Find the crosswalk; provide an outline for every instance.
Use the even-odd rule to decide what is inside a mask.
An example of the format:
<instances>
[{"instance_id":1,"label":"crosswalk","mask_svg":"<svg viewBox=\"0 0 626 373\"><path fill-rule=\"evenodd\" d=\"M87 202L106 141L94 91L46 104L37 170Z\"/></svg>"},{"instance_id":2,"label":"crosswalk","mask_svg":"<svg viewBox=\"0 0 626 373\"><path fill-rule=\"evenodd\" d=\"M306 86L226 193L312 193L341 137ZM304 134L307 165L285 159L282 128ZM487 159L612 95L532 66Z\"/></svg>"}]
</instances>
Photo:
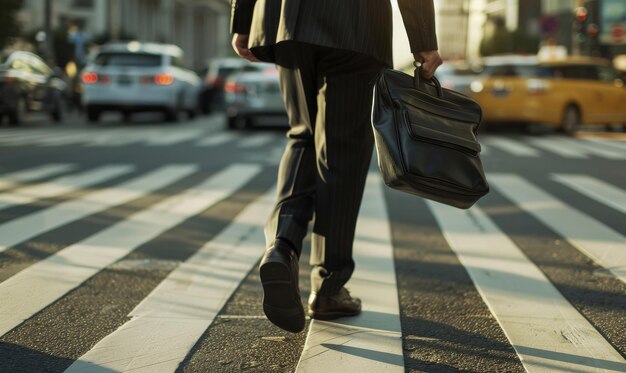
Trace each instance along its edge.
<instances>
[{"instance_id":1,"label":"crosswalk","mask_svg":"<svg viewBox=\"0 0 626 373\"><path fill-rule=\"evenodd\" d=\"M626 371L625 346L574 304L522 249L498 223L498 213L518 208L526 219L534 219L608 273L620 287L626 282L626 224L605 221L587 213L580 199L596 202L626 220L626 188L590 175L558 172L541 177L498 172L487 174L494 193L509 204L495 212L479 204L465 211L428 201L414 213L433 216L450 249L464 267L487 308L514 349L521 364L527 372L554 372ZM9 272L0 283L0 339L32 322L33 318L103 271L115 265L143 245L157 241L175 227L183 227L195 217L225 201L238 200L234 196L246 186L255 184L272 166L250 160L214 170L209 175L196 164L164 164L149 170L121 163L86 170L73 163L49 163L0 175L0 212L22 205L39 206L0 223L0 273L11 256L2 256L52 229L61 232L69 225L130 204L142 198L184 185L174 193L163 196L73 243L60 247L14 273ZM261 257L264 248L263 223L272 206L275 192L271 187L258 194L221 232L197 247L195 253L177 265L131 310L117 329L84 349L66 368L66 372L175 372L203 339L226 304ZM392 230L387 212L395 209L385 196L385 186L375 170L368 177L355 240L357 269L350 284L352 292L363 299L363 313L357 317L326 322L311 320L296 372L398 372L406 370L401 317ZM273 136L261 136L241 144L244 148L265 145L273 140ZM226 144L236 136L224 134L212 141L202 139L204 146ZM516 156L536 157L540 149L517 147ZM613 156L620 153L618 146L586 156ZM508 141L490 141L487 146L497 150L511 147ZM565 199L553 189L559 187L578 197ZM626 322L616 323L617 332L626 331ZM153 137L154 144L171 144ZM626 309L619 311L626 321ZM177 140L191 138L181 135Z\"/></svg>"},{"instance_id":2,"label":"crosswalk","mask_svg":"<svg viewBox=\"0 0 626 373\"><path fill-rule=\"evenodd\" d=\"M175 145L181 145L196 148L231 146L243 149L253 149L284 140L284 135L279 131L272 133L262 133L208 129L200 127L178 129L174 131L166 131L161 128L148 128L118 129L54 129L4 130L0 132L0 147L16 147L25 146L46 148L68 146L79 146L89 148L113 148L131 146L151 148L160 148ZM484 157L497 157L500 153L520 158L533 160L546 156L557 156L565 159L582 160L596 158L618 161L626 160L626 142L588 138L571 139L556 135L534 136L515 136L492 134L485 134L480 137Z\"/></svg>"}]
</instances>

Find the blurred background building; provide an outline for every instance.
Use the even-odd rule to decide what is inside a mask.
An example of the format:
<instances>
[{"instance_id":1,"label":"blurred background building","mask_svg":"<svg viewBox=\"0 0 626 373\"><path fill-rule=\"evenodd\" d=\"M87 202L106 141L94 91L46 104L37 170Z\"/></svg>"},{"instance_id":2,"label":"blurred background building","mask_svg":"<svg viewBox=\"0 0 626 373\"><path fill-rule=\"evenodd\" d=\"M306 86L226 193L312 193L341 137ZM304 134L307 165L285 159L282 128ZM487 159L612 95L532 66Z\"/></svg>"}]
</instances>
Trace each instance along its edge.
<instances>
[{"instance_id":1,"label":"blurred background building","mask_svg":"<svg viewBox=\"0 0 626 373\"><path fill-rule=\"evenodd\" d=\"M217 57L233 56L228 31L230 0L0 0L0 48L18 40L31 44L32 48L61 66L73 59L81 60L89 47L113 40L128 40L153 41L177 44L185 51L188 65L197 70L204 69L209 61ZM476 60L483 56L512 53L535 54L543 45L558 46L571 54L593 55L609 58L626 53L626 0L435 0L441 51L445 58ZM392 0L394 8L394 58L397 65L409 64L412 59L396 0ZM49 37L45 38L43 31L48 31Z\"/></svg>"},{"instance_id":2,"label":"blurred background building","mask_svg":"<svg viewBox=\"0 0 626 373\"><path fill-rule=\"evenodd\" d=\"M544 44L554 44L563 46L572 54L596 55L610 58L616 55L626 53L626 1L622 0L436 0L438 19L438 31L443 55L449 59L464 58L474 59L487 55L512 53L533 54Z\"/></svg>"},{"instance_id":3,"label":"blurred background building","mask_svg":"<svg viewBox=\"0 0 626 373\"><path fill-rule=\"evenodd\" d=\"M199 70L205 67L208 60L218 56L230 55L229 33L228 29L230 6L229 0L47 0L24 0L18 16L23 32L31 34L46 27L46 2L50 8L48 15L51 29L55 37L55 52L64 52L62 45L67 34L74 34L68 39L72 43L100 44L113 40L129 40L152 41L176 44L185 51L188 65L193 68ZM64 62L62 56L56 56L60 63Z\"/></svg>"}]
</instances>

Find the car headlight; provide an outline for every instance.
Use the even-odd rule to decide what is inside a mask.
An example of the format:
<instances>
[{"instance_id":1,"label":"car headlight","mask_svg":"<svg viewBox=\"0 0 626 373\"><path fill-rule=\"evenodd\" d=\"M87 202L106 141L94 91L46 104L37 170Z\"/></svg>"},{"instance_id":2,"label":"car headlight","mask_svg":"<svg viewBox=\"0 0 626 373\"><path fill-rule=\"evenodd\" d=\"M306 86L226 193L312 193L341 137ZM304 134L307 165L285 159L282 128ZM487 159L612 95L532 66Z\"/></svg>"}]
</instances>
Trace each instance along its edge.
<instances>
[{"instance_id":1,"label":"car headlight","mask_svg":"<svg viewBox=\"0 0 626 373\"><path fill-rule=\"evenodd\" d=\"M475 93L479 93L483 91L484 89L484 84L480 81L473 81L470 85L470 90Z\"/></svg>"}]
</instances>

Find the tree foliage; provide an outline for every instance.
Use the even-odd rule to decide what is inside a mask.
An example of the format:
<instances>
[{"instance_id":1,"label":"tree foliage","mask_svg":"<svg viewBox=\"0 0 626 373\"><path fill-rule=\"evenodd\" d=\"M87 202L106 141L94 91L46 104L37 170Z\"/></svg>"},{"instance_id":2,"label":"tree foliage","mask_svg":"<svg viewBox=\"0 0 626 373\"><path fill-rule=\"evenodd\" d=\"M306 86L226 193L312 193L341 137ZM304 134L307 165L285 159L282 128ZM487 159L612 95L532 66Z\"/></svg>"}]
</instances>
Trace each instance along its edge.
<instances>
[{"instance_id":1,"label":"tree foliage","mask_svg":"<svg viewBox=\"0 0 626 373\"><path fill-rule=\"evenodd\" d=\"M7 45L7 44L11 38L19 36L21 29L20 24L17 18L17 12L22 8L23 0L0 0L0 49Z\"/></svg>"}]
</instances>

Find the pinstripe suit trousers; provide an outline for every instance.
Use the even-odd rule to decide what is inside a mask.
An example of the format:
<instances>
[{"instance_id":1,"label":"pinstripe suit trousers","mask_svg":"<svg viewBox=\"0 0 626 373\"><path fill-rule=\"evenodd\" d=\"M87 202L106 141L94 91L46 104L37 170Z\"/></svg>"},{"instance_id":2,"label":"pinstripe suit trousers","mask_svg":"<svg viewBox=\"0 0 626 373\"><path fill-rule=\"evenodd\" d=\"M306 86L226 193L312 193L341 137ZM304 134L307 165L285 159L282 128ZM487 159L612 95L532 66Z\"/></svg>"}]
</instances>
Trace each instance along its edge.
<instances>
[{"instance_id":1,"label":"pinstripe suit trousers","mask_svg":"<svg viewBox=\"0 0 626 373\"><path fill-rule=\"evenodd\" d=\"M373 148L373 138L370 121L372 90L375 78L384 65L371 56L350 51L297 42L286 41L274 46L274 52L280 75L281 90L288 114L290 126L288 134L289 140L279 166L277 188L277 202L264 230L268 247L278 238L288 240L300 254L303 240L307 233L309 221L313 220L311 263L314 267L312 273L312 290L324 295L335 295L349 279L354 269L352 254L355 227Z\"/></svg>"}]
</instances>

